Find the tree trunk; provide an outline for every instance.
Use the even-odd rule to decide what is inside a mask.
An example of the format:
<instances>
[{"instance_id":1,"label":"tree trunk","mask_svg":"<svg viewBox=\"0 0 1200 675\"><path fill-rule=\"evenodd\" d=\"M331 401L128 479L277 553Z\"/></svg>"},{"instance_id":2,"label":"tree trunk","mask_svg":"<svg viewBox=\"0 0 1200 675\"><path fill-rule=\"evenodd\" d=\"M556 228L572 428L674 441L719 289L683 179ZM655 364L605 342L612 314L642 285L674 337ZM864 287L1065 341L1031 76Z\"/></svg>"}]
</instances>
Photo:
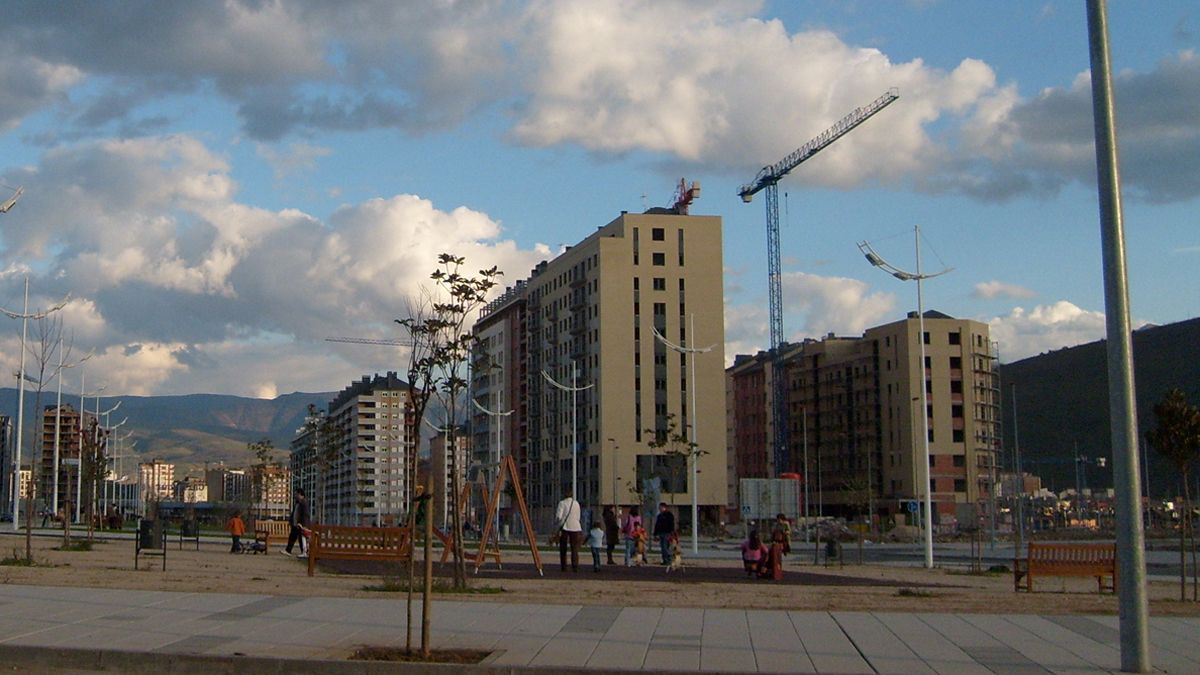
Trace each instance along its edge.
<instances>
[{"instance_id":1,"label":"tree trunk","mask_svg":"<svg viewBox=\"0 0 1200 675\"><path fill-rule=\"evenodd\" d=\"M1184 504L1185 509L1181 509L1179 527L1179 555L1180 577L1180 601L1186 601L1186 538L1185 534L1186 526L1186 498ZM1186 481L1185 482L1185 494L1187 490Z\"/></svg>"},{"instance_id":2,"label":"tree trunk","mask_svg":"<svg viewBox=\"0 0 1200 675\"><path fill-rule=\"evenodd\" d=\"M33 495L36 483L32 478L32 469L31 472L31 478L29 487L27 491L26 500L25 538L26 552L26 564L32 565L33 561L32 552L32 539L33 499ZM18 475L18 485L19 483L19 473ZM31 468L34 463L31 462Z\"/></svg>"},{"instance_id":3,"label":"tree trunk","mask_svg":"<svg viewBox=\"0 0 1200 675\"><path fill-rule=\"evenodd\" d=\"M1194 525L1193 510L1191 505L1190 490L1188 483L1188 473L1184 471L1184 494L1185 518L1188 540L1192 561L1192 580L1193 602L1200 600L1200 595L1198 595L1197 580L1197 559L1195 547ZM1181 576L1183 573L1182 547L1181 546Z\"/></svg>"},{"instance_id":4,"label":"tree trunk","mask_svg":"<svg viewBox=\"0 0 1200 675\"><path fill-rule=\"evenodd\" d=\"M426 492L429 496L429 505L426 509L425 520L424 563L424 591L422 607L422 626L421 645L422 655L427 658L430 656L430 643L433 583L433 560L432 556L433 520L432 506L436 498L435 483L432 470L430 471L427 480L427 488Z\"/></svg>"}]
</instances>

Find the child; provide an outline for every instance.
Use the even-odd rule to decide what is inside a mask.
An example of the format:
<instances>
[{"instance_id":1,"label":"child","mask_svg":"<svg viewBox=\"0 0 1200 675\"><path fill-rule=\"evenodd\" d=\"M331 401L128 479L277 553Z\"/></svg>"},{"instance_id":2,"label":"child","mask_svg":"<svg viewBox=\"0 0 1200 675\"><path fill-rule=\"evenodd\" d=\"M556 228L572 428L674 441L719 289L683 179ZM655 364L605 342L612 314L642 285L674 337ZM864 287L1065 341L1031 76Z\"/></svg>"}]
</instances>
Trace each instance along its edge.
<instances>
[{"instance_id":1,"label":"child","mask_svg":"<svg viewBox=\"0 0 1200 675\"><path fill-rule=\"evenodd\" d=\"M640 566L645 564L646 560L645 556L648 537L646 530L639 523L635 527L633 532L636 545L636 550L634 558L634 566Z\"/></svg>"},{"instance_id":2,"label":"child","mask_svg":"<svg viewBox=\"0 0 1200 675\"><path fill-rule=\"evenodd\" d=\"M240 516L240 511L234 511L227 523L227 529L231 535L232 539L232 545L230 553L238 553L242 552L242 546L240 540L245 533L245 526Z\"/></svg>"},{"instance_id":3,"label":"child","mask_svg":"<svg viewBox=\"0 0 1200 675\"><path fill-rule=\"evenodd\" d=\"M601 559L601 551L604 546L605 534L604 530L598 522L593 522L589 531L587 543L591 550L593 561L593 571L598 573L600 571Z\"/></svg>"}]
</instances>

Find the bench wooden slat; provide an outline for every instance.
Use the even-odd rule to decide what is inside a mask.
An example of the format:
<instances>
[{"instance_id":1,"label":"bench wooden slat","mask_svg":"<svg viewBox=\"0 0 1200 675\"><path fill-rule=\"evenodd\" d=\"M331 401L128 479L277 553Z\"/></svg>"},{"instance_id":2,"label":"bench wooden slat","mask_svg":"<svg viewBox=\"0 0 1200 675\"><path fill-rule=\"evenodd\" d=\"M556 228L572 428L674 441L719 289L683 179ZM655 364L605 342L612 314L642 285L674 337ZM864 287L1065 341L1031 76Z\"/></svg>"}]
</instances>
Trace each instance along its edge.
<instances>
[{"instance_id":1,"label":"bench wooden slat","mask_svg":"<svg viewBox=\"0 0 1200 675\"><path fill-rule=\"evenodd\" d=\"M411 539L408 528L388 527L367 527L324 525L313 525L308 557L308 576L314 576L317 559L382 560L403 561L408 559L412 552Z\"/></svg>"},{"instance_id":2,"label":"bench wooden slat","mask_svg":"<svg viewBox=\"0 0 1200 675\"><path fill-rule=\"evenodd\" d=\"M1038 576L1065 576L1096 577L1100 593L1106 591L1115 592L1116 574L1116 561L1115 544L1051 543L1029 542L1027 557L1014 559L1014 590L1019 591L1023 589L1030 592L1034 591L1034 578Z\"/></svg>"}]
</instances>

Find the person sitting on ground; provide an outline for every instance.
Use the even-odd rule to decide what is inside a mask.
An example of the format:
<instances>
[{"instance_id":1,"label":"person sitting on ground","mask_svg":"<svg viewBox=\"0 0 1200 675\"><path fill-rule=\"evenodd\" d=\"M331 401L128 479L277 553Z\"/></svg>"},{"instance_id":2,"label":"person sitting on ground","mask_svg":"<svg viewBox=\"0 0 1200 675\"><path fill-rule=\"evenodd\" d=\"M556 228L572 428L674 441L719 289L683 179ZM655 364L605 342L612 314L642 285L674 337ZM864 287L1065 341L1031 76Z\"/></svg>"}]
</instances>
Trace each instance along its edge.
<instances>
[{"instance_id":1,"label":"person sitting on ground","mask_svg":"<svg viewBox=\"0 0 1200 675\"><path fill-rule=\"evenodd\" d=\"M230 553L238 553L242 552L241 538L245 533L245 525L240 515L240 511L235 510L227 522L226 529L230 533L232 540L232 544Z\"/></svg>"},{"instance_id":2,"label":"person sitting on ground","mask_svg":"<svg viewBox=\"0 0 1200 675\"><path fill-rule=\"evenodd\" d=\"M753 575L759 572L764 560L769 556L769 552L766 546L762 543L758 530L752 530L749 534L748 538L741 544L742 558L745 570L748 575Z\"/></svg>"}]
</instances>

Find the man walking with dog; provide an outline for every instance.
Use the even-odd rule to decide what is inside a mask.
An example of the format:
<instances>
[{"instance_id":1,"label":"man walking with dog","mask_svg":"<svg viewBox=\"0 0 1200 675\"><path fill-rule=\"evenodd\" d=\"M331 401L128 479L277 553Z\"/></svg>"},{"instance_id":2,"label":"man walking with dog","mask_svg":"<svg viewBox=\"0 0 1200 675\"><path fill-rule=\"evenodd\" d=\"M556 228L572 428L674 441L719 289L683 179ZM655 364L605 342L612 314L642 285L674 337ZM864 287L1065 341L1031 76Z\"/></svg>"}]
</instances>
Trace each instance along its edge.
<instances>
[{"instance_id":1,"label":"man walking with dog","mask_svg":"<svg viewBox=\"0 0 1200 675\"><path fill-rule=\"evenodd\" d=\"M663 502L659 505L660 511L656 517L652 534L659 540L662 564L668 566L671 562L671 539L676 529L674 514L670 511L667 503Z\"/></svg>"},{"instance_id":2,"label":"man walking with dog","mask_svg":"<svg viewBox=\"0 0 1200 675\"><path fill-rule=\"evenodd\" d=\"M567 550L569 545L571 552L571 564L573 572L578 572L579 562L579 550L582 542L583 534L581 519L581 505L574 499L572 490L568 489L564 497L558 504L556 510L556 525L559 536L560 561L561 571L566 571L567 563Z\"/></svg>"}]
</instances>

